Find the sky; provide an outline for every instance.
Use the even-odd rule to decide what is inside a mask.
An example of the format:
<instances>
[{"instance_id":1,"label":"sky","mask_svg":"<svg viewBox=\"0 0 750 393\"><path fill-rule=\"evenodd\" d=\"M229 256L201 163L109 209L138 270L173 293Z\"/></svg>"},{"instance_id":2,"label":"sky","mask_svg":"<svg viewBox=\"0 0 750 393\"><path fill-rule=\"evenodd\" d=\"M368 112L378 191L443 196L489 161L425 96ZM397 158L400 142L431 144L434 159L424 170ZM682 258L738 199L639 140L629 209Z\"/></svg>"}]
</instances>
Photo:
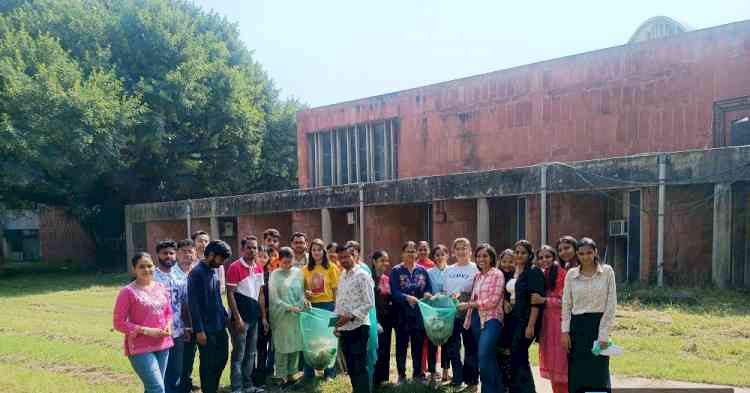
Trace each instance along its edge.
<instances>
[{"instance_id":1,"label":"sky","mask_svg":"<svg viewBox=\"0 0 750 393\"><path fill-rule=\"evenodd\" d=\"M697 29L750 19L750 0L709 0L549 1L456 1L438 0L364 1L212 0L193 0L199 5L223 15L238 25L242 39L273 80L284 98L296 98L313 107L320 106L397 91L565 56L624 44L644 20L657 15L668 16Z\"/></svg>"}]
</instances>

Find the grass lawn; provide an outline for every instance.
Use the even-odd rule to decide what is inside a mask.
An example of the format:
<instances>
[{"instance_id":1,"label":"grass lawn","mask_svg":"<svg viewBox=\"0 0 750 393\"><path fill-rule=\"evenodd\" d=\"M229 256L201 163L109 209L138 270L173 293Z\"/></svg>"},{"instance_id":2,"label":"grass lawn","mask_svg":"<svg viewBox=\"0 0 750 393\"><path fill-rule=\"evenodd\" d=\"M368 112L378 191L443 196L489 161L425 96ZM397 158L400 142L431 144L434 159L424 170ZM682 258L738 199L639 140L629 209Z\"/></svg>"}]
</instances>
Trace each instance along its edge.
<instances>
[{"instance_id":1,"label":"grass lawn","mask_svg":"<svg viewBox=\"0 0 750 393\"><path fill-rule=\"evenodd\" d=\"M141 386L122 351L122 335L111 330L111 311L118 288L130 281L124 274L96 274L68 271L11 267L0 278L0 375L0 391L9 393L94 392L99 393L138 392ZM697 304L687 305L663 303L646 305L627 288L622 291L623 300L617 314L617 324L612 334L614 340L626 349L627 355L612 360L612 372L621 375L744 386L750 386L750 373L745 372L747 361L750 357L750 306L747 294L713 290L693 291L699 295ZM331 383L300 387L298 391L329 393L341 393L350 391L347 377L340 377ZM393 391L413 392L426 389L410 387ZM659 298L659 291L644 291L651 298ZM228 367L224 374L224 383L228 384ZM535 346L531 351L533 360L537 358Z\"/></svg>"}]
</instances>

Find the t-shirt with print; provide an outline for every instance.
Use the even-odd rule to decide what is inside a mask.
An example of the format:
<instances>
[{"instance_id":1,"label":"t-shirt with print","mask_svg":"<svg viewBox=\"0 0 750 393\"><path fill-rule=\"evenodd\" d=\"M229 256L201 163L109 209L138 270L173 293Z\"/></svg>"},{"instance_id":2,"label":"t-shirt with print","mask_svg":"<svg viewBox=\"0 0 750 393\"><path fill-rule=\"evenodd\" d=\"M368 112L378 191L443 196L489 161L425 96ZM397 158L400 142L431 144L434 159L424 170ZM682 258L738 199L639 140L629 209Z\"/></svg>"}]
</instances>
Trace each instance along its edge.
<instances>
[{"instance_id":1,"label":"t-shirt with print","mask_svg":"<svg viewBox=\"0 0 750 393\"><path fill-rule=\"evenodd\" d=\"M454 264L447 267L444 274L444 278L445 282L444 287L445 292L452 295L458 293L460 294L459 301L463 302L468 301L471 295L473 279L478 271L475 263L470 261L465 265ZM458 311L456 315L457 318L464 318L466 311Z\"/></svg>"},{"instance_id":2,"label":"t-shirt with print","mask_svg":"<svg viewBox=\"0 0 750 393\"><path fill-rule=\"evenodd\" d=\"M264 283L264 274L262 266L257 263L251 265L246 262L243 257L232 263L227 271L226 278L226 286L235 288L234 297L240 315L243 320L252 327L258 321L260 314L260 310L258 300L260 291Z\"/></svg>"},{"instance_id":3,"label":"t-shirt with print","mask_svg":"<svg viewBox=\"0 0 750 393\"><path fill-rule=\"evenodd\" d=\"M187 304L187 283L186 276L176 273L175 269L173 266L170 272L166 273L157 268L155 270L154 277L155 281L159 282L169 289L171 297L171 305L173 317L172 326L172 335L174 338L181 337L184 332L185 324L182 318L182 307Z\"/></svg>"},{"instance_id":4,"label":"t-shirt with print","mask_svg":"<svg viewBox=\"0 0 750 393\"><path fill-rule=\"evenodd\" d=\"M339 280L339 270L332 262L326 270L321 264L316 264L311 272L306 265L302 268L304 276L304 289L312 292L310 299L311 303L331 302L335 301L335 295Z\"/></svg>"}]
</instances>

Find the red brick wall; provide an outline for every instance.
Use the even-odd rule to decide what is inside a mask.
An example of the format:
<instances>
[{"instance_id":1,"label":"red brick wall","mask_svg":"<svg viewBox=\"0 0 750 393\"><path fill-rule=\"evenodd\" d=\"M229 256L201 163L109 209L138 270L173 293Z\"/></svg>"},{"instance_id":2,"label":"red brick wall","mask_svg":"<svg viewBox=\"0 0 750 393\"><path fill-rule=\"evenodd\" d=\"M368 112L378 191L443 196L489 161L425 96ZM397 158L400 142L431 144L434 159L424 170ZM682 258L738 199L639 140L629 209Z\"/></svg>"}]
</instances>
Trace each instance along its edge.
<instances>
[{"instance_id":1,"label":"red brick wall","mask_svg":"<svg viewBox=\"0 0 750 393\"><path fill-rule=\"evenodd\" d=\"M537 63L462 79L364 99L307 110L297 115L298 133L299 183L303 187L308 184L305 133L395 116L401 119L399 162L399 177L409 177L452 173L461 171L522 166L547 161L572 161L658 151L675 151L712 146L712 105L714 101L750 94L750 20L682 34L673 37L620 46Z\"/></svg>"},{"instance_id":2,"label":"red brick wall","mask_svg":"<svg viewBox=\"0 0 750 393\"><path fill-rule=\"evenodd\" d=\"M608 242L606 222L606 201L601 194L567 193L563 194L549 194L548 243L553 246L562 235L570 235L578 239L582 237L590 237L596 242L602 257Z\"/></svg>"},{"instance_id":3,"label":"red brick wall","mask_svg":"<svg viewBox=\"0 0 750 393\"><path fill-rule=\"evenodd\" d=\"M688 286L710 284L711 278L713 227L713 200L705 200L713 191L713 185L668 187L666 192L665 231L664 278L665 285L678 286L684 285ZM698 205L702 199L706 202Z\"/></svg>"},{"instance_id":4,"label":"red brick wall","mask_svg":"<svg viewBox=\"0 0 750 393\"><path fill-rule=\"evenodd\" d=\"M243 215L238 217L238 235L240 240L249 235L255 235L259 240L260 244L263 244L263 232L269 228L274 228L280 231L281 237L280 241L284 244L288 243L288 238L292 232L292 220L290 212L281 214L259 215Z\"/></svg>"},{"instance_id":5,"label":"red brick wall","mask_svg":"<svg viewBox=\"0 0 750 393\"><path fill-rule=\"evenodd\" d=\"M357 224L347 224L347 212L354 210L340 209L331 209L332 233L333 241L341 245L350 240L355 240L356 232L358 231Z\"/></svg>"},{"instance_id":6,"label":"red brick wall","mask_svg":"<svg viewBox=\"0 0 750 393\"><path fill-rule=\"evenodd\" d=\"M655 282L657 275L657 249L658 193L658 189L654 187L641 189L641 235L640 270L640 282Z\"/></svg>"},{"instance_id":7,"label":"red brick wall","mask_svg":"<svg viewBox=\"0 0 750 393\"><path fill-rule=\"evenodd\" d=\"M541 241L541 198L537 195L530 195L527 197L526 208L526 238L534 247L538 247Z\"/></svg>"},{"instance_id":8,"label":"red brick wall","mask_svg":"<svg viewBox=\"0 0 750 393\"><path fill-rule=\"evenodd\" d=\"M39 224L40 251L41 257L45 262L56 263L64 262L87 263L95 263L96 253L96 247L94 242L87 232L83 229L78 218L70 215L60 208L48 207L42 207L40 211Z\"/></svg>"},{"instance_id":9,"label":"red brick wall","mask_svg":"<svg viewBox=\"0 0 750 393\"><path fill-rule=\"evenodd\" d=\"M191 221L191 229L190 227L191 234L199 230L204 231L210 235L211 234L210 225L210 218L192 218ZM180 239L188 238L186 237Z\"/></svg>"},{"instance_id":10,"label":"red brick wall","mask_svg":"<svg viewBox=\"0 0 750 393\"><path fill-rule=\"evenodd\" d=\"M155 257L156 251L156 246L159 241L170 239L177 241L184 239L187 232L187 225L185 220L176 220L172 221L155 221L146 223L147 243L147 249L146 251ZM198 228L194 228L193 230L198 230Z\"/></svg>"},{"instance_id":11,"label":"red brick wall","mask_svg":"<svg viewBox=\"0 0 750 393\"><path fill-rule=\"evenodd\" d=\"M308 240L311 240L315 238L319 238L322 236L321 219L321 214L320 210L311 211L291 212L291 233L286 234L282 233L281 243L285 245L289 245L289 238L293 232L304 232L308 236Z\"/></svg>"},{"instance_id":12,"label":"red brick wall","mask_svg":"<svg viewBox=\"0 0 750 393\"><path fill-rule=\"evenodd\" d=\"M459 237L466 237L472 242L472 246L475 247L477 242L477 223L476 200L471 199L469 200L453 200L433 203L433 221L432 232L433 242L432 246L439 244L443 244L450 249L452 245L453 240ZM438 221L445 217L443 222Z\"/></svg>"},{"instance_id":13,"label":"red brick wall","mask_svg":"<svg viewBox=\"0 0 750 393\"><path fill-rule=\"evenodd\" d=\"M411 240L417 241L423 239L422 222L424 209L408 206L377 206L365 208L365 255L369 257L375 250L384 249L389 252L392 266L400 262L401 246L404 241Z\"/></svg>"}]
</instances>

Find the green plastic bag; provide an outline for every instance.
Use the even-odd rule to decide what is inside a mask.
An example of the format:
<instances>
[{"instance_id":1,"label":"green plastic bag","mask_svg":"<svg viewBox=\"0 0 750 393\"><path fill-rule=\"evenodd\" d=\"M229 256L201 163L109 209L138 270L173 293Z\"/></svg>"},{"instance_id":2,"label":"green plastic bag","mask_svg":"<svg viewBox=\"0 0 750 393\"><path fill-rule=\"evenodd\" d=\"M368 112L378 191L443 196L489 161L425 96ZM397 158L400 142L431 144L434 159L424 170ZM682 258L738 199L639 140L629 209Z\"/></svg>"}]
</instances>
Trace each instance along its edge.
<instances>
[{"instance_id":1,"label":"green plastic bag","mask_svg":"<svg viewBox=\"0 0 750 393\"><path fill-rule=\"evenodd\" d=\"M418 304L421 312L426 333L431 342L435 345L444 345L452 335L454 320L457 310L457 301L451 297L443 295L438 295L428 300L419 300Z\"/></svg>"},{"instance_id":2,"label":"green plastic bag","mask_svg":"<svg viewBox=\"0 0 750 393\"><path fill-rule=\"evenodd\" d=\"M329 326L331 319L337 315L329 311L312 307L300 313L300 328L302 336L303 350L303 355L305 363L310 367L319 370L323 370L332 367L336 360L338 342L338 338L334 335L334 327Z\"/></svg>"}]
</instances>

